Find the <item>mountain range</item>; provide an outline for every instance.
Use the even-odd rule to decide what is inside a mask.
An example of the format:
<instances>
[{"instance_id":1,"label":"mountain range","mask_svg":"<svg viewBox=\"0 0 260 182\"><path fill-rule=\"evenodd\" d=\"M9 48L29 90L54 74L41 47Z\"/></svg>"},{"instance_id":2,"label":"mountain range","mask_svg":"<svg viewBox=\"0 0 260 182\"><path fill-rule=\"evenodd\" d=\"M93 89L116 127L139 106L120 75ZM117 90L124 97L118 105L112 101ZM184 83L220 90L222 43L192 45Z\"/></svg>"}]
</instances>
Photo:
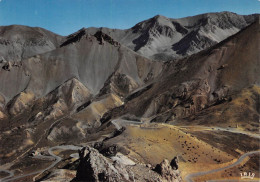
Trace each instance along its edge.
<instances>
[{"instance_id":1,"label":"mountain range","mask_svg":"<svg viewBox=\"0 0 260 182\"><path fill-rule=\"evenodd\" d=\"M138 53L151 59L160 60L167 60L176 59L196 53L220 42L230 36L236 33L256 20L257 14L253 15L246 15L244 16L229 12L223 12L221 13L208 13L195 16L177 19L168 18L162 15L158 15L152 18L139 23L129 29L123 30L103 28L89 28L85 29L86 32L92 34L100 30L109 35L124 45Z\"/></svg>"},{"instance_id":2,"label":"mountain range","mask_svg":"<svg viewBox=\"0 0 260 182\"><path fill-rule=\"evenodd\" d=\"M218 43L241 30L256 20L259 14L247 15L240 15L230 12L222 12L220 13L208 13L195 16L176 19L168 18L162 15L158 15L150 19L141 22L130 28L125 30L104 28L105 27L97 28L84 28L68 36L61 36L53 33L41 28L37 28L13 25L9 26L2 26L0 29L0 43L1 49L0 56L8 61L19 61L35 55L50 51L57 48L70 36L81 35L83 31L89 34L94 35L97 31L101 31L127 47L143 56L147 57L154 60L169 60L181 58L198 52Z\"/></svg>"},{"instance_id":3,"label":"mountain range","mask_svg":"<svg viewBox=\"0 0 260 182\"><path fill-rule=\"evenodd\" d=\"M41 28L36 28L18 25L4 26L0 27L0 147L0 165L12 164L14 170L31 171L25 167L29 162L20 162L20 166L16 167L18 158L28 161L24 153L34 150L42 150L47 152L46 147L57 146L65 144L79 144L93 142L93 147L105 156L109 158L112 148L117 145L117 151L136 159L138 164L147 163L154 165L166 157L155 153L168 154L173 153L181 159L181 170L192 169L188 167L195 165L189 157L196 154L182 151L183 146L173 150L166 140L172 130L176 131L176 143L183 136L195 141L197 146L205 146L217 147L219 154L211 151L210 155L216 156L226 162L236 159L239 153L229 149L227 139L231 134L219 139L219 145L208 140L208 135L217 137L220 131L213 131L209 134L205 131L198 133L186 126L195 127L238 128L245 133L250 132L249 137L255 136L259 127L260 105L260 92L259 15L239 15L229 12L220 13L210 13L178 19L172 19L159 15L139 23L129 29L124 30L104 28L83 28L69 36L61 36ZM66 163L66 169L74 170L73 165L80 166L75 180L84 176L84 171L81 166L86 166L83 161L96 160L96 158L84 159L82 154L80 163L74 162ZM151 173L153 180L158 177L153 173L158 167L149 172L151 167L144 168L136 166L132 168L136 175L141 176L146 173ZM236 145L238 151L245 151L249 148L257 150L255 137L250 144ZM141 145L147 146L149 136L156 152L147 152ZM99 161L96 167L101 163L114 170L110 163L103 161L111 160L98 157L104 162ZM219 159L207 159L213 166L219 164ZM149 130L158 134L157 139L152 138ZM95 156L99 156L96 150L87 147ZM126 123L141 125L138 129ZM162 181L172 177L161 175ZM167 135L159 132L165 127ZM142 136L146 142L140 144ZM48 180L44 174L41 179ZM137 139L133 137L144 134ZM156 139L165 141L158 143ZM191 139L195 135L198 139ZM255 162L249 165L256 166ZM166 165L165 161L160 165ZM126 171L130 174L128 167ZM201 165L206 166L202 161Z\"/></svg>"}]
</instances>

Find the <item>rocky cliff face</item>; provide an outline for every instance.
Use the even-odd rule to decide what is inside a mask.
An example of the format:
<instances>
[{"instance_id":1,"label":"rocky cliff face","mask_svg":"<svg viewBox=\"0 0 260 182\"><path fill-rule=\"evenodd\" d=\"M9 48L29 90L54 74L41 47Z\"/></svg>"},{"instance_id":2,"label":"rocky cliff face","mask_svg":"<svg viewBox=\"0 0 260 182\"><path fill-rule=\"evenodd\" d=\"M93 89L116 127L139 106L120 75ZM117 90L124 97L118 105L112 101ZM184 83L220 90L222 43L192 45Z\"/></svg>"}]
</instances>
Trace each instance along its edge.
<instances>
[{"instance_id":1,"label":"rocky cliff face","mask_svg":"<svg viewBox=\"0 0 260 182\"><path fill-rule=\"evenodd\" d=\"M99 181L130 181L134 181L134 177L131 171L126 169L127 168L120 163L117 163L117 162L113 164L110 160L102 155L96 150L91 148L87 148L87 152L83 147L83 150L79 152L80 156L80 162L77 171L77 175L76 177L77 181L94 181L92 182Z\"/></svg>"}]
</instances>

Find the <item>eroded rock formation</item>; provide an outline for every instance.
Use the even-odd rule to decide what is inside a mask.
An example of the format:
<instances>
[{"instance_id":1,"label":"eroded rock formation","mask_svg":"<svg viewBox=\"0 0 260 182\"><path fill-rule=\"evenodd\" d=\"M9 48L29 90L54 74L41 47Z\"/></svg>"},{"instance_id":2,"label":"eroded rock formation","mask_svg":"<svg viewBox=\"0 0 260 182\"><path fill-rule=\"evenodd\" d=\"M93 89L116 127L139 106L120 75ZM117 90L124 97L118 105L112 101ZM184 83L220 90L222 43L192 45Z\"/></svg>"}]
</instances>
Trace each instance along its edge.
<instances>
[{"instance_id":1,"label":"eroded rock formation","mask_svg":"<svg viewBox=\"0 0 260 182\"><path fill-rule=\"evenodd\" d=\"M79 151L80 161L79 165L77 170L76 181L86 181L101 182L106 181L111 182L132 181L134 181L132 174L132 172L128 169L121 163L117 162L113 162L109 159L105 157L101 154L95 149L94 148L86 147Z\"/></svg>"}]
</instances>

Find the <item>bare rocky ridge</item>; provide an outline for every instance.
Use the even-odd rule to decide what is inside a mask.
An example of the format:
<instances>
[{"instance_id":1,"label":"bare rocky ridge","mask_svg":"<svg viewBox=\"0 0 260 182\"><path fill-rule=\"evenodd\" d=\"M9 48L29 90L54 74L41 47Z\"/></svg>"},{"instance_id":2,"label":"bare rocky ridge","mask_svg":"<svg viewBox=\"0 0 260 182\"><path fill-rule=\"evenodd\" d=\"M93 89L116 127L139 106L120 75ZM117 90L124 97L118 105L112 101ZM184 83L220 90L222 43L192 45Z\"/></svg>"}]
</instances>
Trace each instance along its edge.
<instances>
[{"instance_id":1,"label":"bare rocky ridge","mask_svg":"<svg viewBox=\"0 0 260 182\"><path fill-rule=\"evenodd\" d=\"M258 15L248 15L244 16L229 12L223 12L219 13L210 13L189 17L177 19L168 18L164 16L158 15L152 18L139 23L129 29L123 30L103 28L88 28L84 30L87 32L93 34L97 31L101 30L109 35L122 44L144 56L157 60L170 60L179 58L196 53L220 42L230 36L236 33L250 24L255 21Z\"/></svg>"},{"instance_id":2,"label":"bare rocky ridge","mask_svg":"<svg viewBox=\"0 0 260 182\"><path fill-rule=\"evenodd\" d=\"M19 25L12 25L8 26L0 26L0 61L20 61L38 54L44 53L55 49L60 46L63 40L63 37L42 28L34 27L30 27Z\"/></svg>"},{"instance_id":3,"label":"bare rocky ridge","mask_svg":"<svg viewBox=\"0 0 260 182\"><path fill-rule=\"evenodd\" d=\"M23 61L21 65L11 68L9 72L4 69L1 70L1 76L0 81L2 86L1 91L2 95L5 97L7 102L17 94L24 90L31 91L38 97L45 95L60 85L67 80L75 77L89 89L92 94L98 94L98 93L108 78L116 73L127 76L127 80L129 79L135 87L149 81L148 74L151 78L160 73L160 63L153 63L145 58L143 58L132 51L121 46L114 45L105 41L105 44L100 44L100 42L97 38L86 34L86 35L75 44L69 44L69 45L44 54L35 56ZM141 73L137 64L152 64L153 66L144 67L148 71L145 73ZM16 77L12 75L20 75ZM10 76L10 80L6 78ZM154 72L151 77L151 72ZM15 85L15 88L10 88Z\"/></svg>"},{"instance_id":4,"label":"bare rocky ridge","mask_svg":"<svg viewBox=\"0 0 260 182\"><path fill-rule=\"evenodd\" d=\"M93 35L100 31L101 31L110 36L115 40L146 57L157 60L169 60L181 58L185 56L190 55L205 49L215 44L236 33L250 24L255 21L258 15L240 15L229 12L222 12L218 13L210 13L189 17L177 19L168 18L161 15L158 15L152 18L139 23L129 29L124 30L104 28L84 28L66 37L66 38L53 33L41 28L35 27L29 27L18 25L4 26L0 27L0 62L13 61L20 61L27 58L53 50L61 46L65 46L71 41L79 40L84 34L88 33Z\"/></svg>"}]
</instances>

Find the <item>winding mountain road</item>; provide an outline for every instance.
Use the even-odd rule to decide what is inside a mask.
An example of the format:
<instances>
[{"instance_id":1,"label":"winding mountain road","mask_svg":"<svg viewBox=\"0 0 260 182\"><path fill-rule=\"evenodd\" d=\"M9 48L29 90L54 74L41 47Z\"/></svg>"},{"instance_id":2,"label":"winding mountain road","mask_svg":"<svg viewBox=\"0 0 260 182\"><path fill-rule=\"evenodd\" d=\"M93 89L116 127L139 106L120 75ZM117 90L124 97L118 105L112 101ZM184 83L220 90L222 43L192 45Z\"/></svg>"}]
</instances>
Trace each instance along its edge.
<instances>
[{"instance_id":1,"label":"winding mountain road","mask_svg":"<svg viewBox=\"0 0 260 182\"><path fill-rule=\"evenodd\" d=\"M260 154L260 151L252 151L247 153L246 153L241 156L236 162L228 166L216 169L215 169L208 171L193 173L186 176L185 179L186 182L193 182L192 178L200 176L209 174L225 170L233 167L239 164L248 156L255 154ZM218 179L217 181L219 181Z\"/></svg>"},{"instance_id":2,"label":"winding mountain road","mask_svg":"<svg viewBox=\"0 0 260 182\"><path fill-rule=\"evenodd\" d=\"M64 145L60 146L55 146L48 149L48 154L49 152L50 156L40 156L36 158L49 159L55 159L55 160L51 165L44 169L38 170L27 174L16 176L14 178L14 173L13 171L5 170L1 170L0 168L0 172L4 172L9 174L8 176L1 179L0 178L0 182L7 182L33 175L35 175L43 172L52 168L58 163L62 160L62 158L54 154L53 151L58 149L65 150L77 150L82 148L82 147L71 145ZM254 154L260 154L260 151L252 151L242 155L236 162L228 166L208 171L194 173L190 174L185 177L185 181L189 182L193 182L192 178L217 172L227 169L231 168L239 164L248 156L250 156ZM139 125L143 123L143 122L132 121L120 119L117 119L110 122L115 126L117 130L120 130L123 126L131 124ZM230 132L234 133L245 134L259 139L260 137L260 136L246 132L241 131L232 129L229 129L217 127L201 127L199 128L205 129L218 130ZM183 127L187 127L185 126L180 126ZM214 180L209 181L213 182ZM189 127L191 126L186 126Z\"/></svg>"},{"instance_id":3,"label":"winding mountain road","mask_svg":"<svg viewBox=\"0 0 260 182\"><path fill-rule=\"evenodd\" d=\"M10 178L14 176L14 172L7 170L0 170L0 172L4 172L9 174L9 175L1 179L0 180L1 182L6 180L6 179Z\"/></svg>"},{"instance_id":4,"label":"winding mountain road","mask_svg":"<svg viewBox=\"0 0 260 182\"><path fill-rule=\"evenodd\" d=\"M117 130L120 130L123 126L132 124L139 125L143 124L143 122L139 121L141 122L137 121L133 121L121 119L115 119L117 120L112 120L111 123L115 126Z\"/></svg>"},{"instance_id":5,"label":"winding mountain road","mask_svg":"<svg viewBox=\"0 0 260 182\"><path fill-rule=\"evenodd\" d=\"M16 176L14 178L14 173L13 171L5 170L0 170L0 172L4 172L9 173L9 176L8 176L4 178L0 179L1 182L7 182L23 178L29 176L38 174L50 169L53 167L62 160L62 158L54 154L53 151L58 149L67 150L77 150L83 148L81 147L80 147L72 145L64 145L60 146L55 146L48 149L48 153L51 155L45 157L49 159L51 157L55 159L55 160L51 165L46 168L32 172L27 174Z\"/></svg>"},{"instance_id":6,"label":"winding mountain road","mask_svg":"<svg viewBox=\"0 0 260 182\"><path fill-rule=\"evenodd\" d=\"M17 176L14 176L14 172L12 171L7 170L3 169L2 171L0 168L0 172L4 172L9 174L9 175L1 179L0 178L0 182L7 182L23 178L29 176L38 174L50 169L53 167L62 160L62 158L54 154L53 151L58 149L67 150L77 150L83 148L81 147L80 147L72 145L64 145L62 146L55 146L48 149L48 154L49 152L50 156L38 156L35 158L44 159L55 159L55 160L51 165L46 168L32 172L30 173ZM124 126L127 124L142 124L142 122L138 122L134 121L125 120L117 119L119 120L114 120L110 122L115 125L116 129L119 130Z\"/></svg>"},{"instance_id":7,"label":"winding mountain road","mask_svg":"<svg viewBox=\"0 0 260 182\"><path fill-rule=\"evenodd\" d=\"M194 173L190 174L185 177L185 181L189 182L193 182L192 178L200 176L217 172L227 169L231 168L239 164L248 156L255 154L260 154L260 151L252 151L242 155L236 162L230 165L225 167L212 170L208 171ZM260 139L260 136L256 134L244 131L242 131L232 128L211 127L210 127L205 127L203 126L198 128L206 130L211 130L224 131L238 134L242 134L250 136L254 138ZM137 124L139 125L143 123L144 122L128 121L130 120L117 119L110 122L119 130L124 126L128 124ZM183 127L193 127L191 126L180 126ZM212 180L208 182L213 182L216 180ZM218 179L217 181L219 181Z\"/></svg>"}]
</instances>

